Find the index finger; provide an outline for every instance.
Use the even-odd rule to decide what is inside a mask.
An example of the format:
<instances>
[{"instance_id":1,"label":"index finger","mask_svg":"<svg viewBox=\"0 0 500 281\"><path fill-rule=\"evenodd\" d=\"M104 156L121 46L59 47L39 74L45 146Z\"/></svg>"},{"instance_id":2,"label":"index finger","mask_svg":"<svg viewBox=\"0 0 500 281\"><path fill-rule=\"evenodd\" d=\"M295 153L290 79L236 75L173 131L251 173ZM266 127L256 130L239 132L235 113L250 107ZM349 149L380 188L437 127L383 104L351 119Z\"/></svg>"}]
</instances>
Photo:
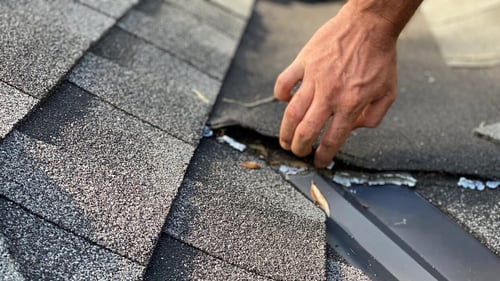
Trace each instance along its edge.
<instances>
[{"instance_id":1,"label":"index finger","mask_svg":"<svg viewBox=\"0 0 500 281\"><path fill-rule=\"evenodd\" d=\"M353 128L354 121L358 118L354 118L357 114L350 115L344 114L335 114L330 125L323 136L321 140L320 144L315 153L314 161L315 167L323 168L330 163L342 145L348 137Z\"/></svg>"},{"instance_id":2,"label":"index finger","mask_svg":"<svg viewBox=\"0 0 500 281\"><path fill-rule=\"evenodd\" d=\"M288 101L291 99L292 93L291 95L292 90L299 81L301 81L304 75L304 67L300 63L294 62L284 70L277 78L274 88L274 95L276 99L283 101Z\"/></svg>"}]
</instances>

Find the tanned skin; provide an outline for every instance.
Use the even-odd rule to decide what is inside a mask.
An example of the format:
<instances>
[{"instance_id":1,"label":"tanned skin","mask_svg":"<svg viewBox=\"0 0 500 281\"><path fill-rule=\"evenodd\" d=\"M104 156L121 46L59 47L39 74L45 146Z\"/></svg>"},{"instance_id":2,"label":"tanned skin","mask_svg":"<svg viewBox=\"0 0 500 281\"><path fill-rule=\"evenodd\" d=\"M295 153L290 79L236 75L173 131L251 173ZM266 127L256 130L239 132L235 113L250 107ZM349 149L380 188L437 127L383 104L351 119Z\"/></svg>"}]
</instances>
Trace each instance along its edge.
<instances>
[{"instance_id":1,"label":"tanned skin","mask_svg":"<svg viewBox=\"0 0 500 281\"><path fill-rule=\"evenodd\" d=\"M422 0L350 0L343 7L338 14L319 28L293 61L278 77L275 85L274 94L277 99L289 102L284 114L280 131L280 144L284 150L290 150L299 157L311 154L313 145L318 138L322 129L331 117L331 122L325 132L315 153L314 164L322 169L330 162L347 138L352 130L361 127L373 128L378 126L385 114L396 98L397 94L396 42L399 35L418 7ZM292 89L301 80L301 85L297 92L292 95Z\"/></svg>"}]
</instances>

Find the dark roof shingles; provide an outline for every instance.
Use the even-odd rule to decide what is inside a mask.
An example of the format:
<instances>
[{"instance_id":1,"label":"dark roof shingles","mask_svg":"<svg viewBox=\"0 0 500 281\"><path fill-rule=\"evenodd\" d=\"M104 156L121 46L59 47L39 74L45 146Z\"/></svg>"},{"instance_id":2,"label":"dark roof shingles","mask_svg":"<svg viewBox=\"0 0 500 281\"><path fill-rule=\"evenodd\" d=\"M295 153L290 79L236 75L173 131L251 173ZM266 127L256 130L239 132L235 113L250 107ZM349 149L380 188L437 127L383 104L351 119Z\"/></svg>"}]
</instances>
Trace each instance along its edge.
<instances>
[{"instance_id":1,"label":"dark roof shingles","mask_svg":"<svg viewBox=\"0 0 500 281\"><path fill-rule=\"evenodd\" d=\"M163 234L159 241L156 249L145 275L145 279L150 281L157 280L219 280L223 281L228 280L271 280L250 272L249 272L208 255L201 251L177 240L167 235Z\"/></svg>"},{"instance_id":2,"label":"dark roof shingles","mask_svg":"<svg viewBox=\"0 0 500 281\"><path fill-rule=\"evenodd\" d=\"M2 253L0 265L0 273L4 274L0 279L5 280L97 280L138 280L144 271L144 267L87 241L70 233L27 212L15 204L0 197L0 253Z\"/></svg>"},{"instance_id":3,"label":"dark roof shingles","mask_svg":"<svg viewBox=\"0 0 500 281\"><path fill-rule=\"evenodd\" d=\"M279 279L314 280L325 279L325 234L324 215L267 166L260 170L248 170L240 166L241 161L249 157L234 151L230 148L212 141L202 141L199 147L173 205L165 228L165 232L210 254L233 264L267 277Z\"/></svg>"},{"instance_id":4,"label":"dark roof shingles","mask_svg":"<svg viewBox=\"0 0 500 281\"><path fill-rule=\"evenodd\" d=\"M197 68L218 79L222 80L228 68L237 46L237 40L230 37L185 11L157 0L147 0L140 3L123 18L118 24L122 28L151 42L160 48L174 54L180 58L189 62Z\"/></svg>"},{"instance_id":5,"label":"dark roof shingles","mask_svg":"<svg viewBox=\"0 0 500 281\"><path fill-rule=\"evenodd\" d=\"M17 130L0 144L0 193L43 217L133 260L146 263L151 254L173 198L181 182L190 159L194 151L194 147L140 121L70 84L66 83Z\"/></svg>"},{"instance_id":6,"label":"dark roof shingles","mask_svg":"<svg viewBox=\"0 0 500 281\"><path fill-rule=\"evenodd\" d=\"M114 20L89 8L72 1L64 0L55 0L51 1L0 1L0 41L2 45L0 49L0 80L10 84L30 95L38 97L44 97L68 71L90 45L94 41L98 39L103 32L113 25Z\"/></svg>"},{"instance_id":7,"label":"dark roof shingles","mask_svg":"<svg viewBox=\"0 0 500 281\"><path fill-rule=\"evenodd\" d=\"M15 124L16 124L37 104L38 100L28 95L23 93L12 87L4 83L0 82L0 139L4 138L11 130Z\"/></svg>"}]
</instances>

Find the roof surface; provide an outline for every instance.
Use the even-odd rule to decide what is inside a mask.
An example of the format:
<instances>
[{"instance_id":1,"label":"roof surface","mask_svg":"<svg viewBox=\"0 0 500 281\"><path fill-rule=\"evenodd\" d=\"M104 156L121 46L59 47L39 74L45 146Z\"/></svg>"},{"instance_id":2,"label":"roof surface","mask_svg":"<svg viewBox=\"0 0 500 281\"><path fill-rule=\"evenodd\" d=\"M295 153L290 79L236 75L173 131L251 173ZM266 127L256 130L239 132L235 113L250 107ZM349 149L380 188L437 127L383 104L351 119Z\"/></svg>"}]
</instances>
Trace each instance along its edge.
<instances>
[{"instance_id":1,"label":"roof surface","mask_svg":"<svg viewBox=\"0 0 500 281\"><path fill-rule=\"evenodd\" d=\"M248 21L261 27L261 31L244 38L243 44L260 48L255 38L265 39L272 26L261 10L271 4L299 13L304 3L288 1L260 1L254 14L254 0L49 0L19 1L0 1L0 27L8 32L0 33L0 207L0 276L6 280L193 280L370 280L364 274L341 258L326 244L324 215L260 158L250 153L241 153L211 138L203 139L201 132L223 85L237 94L244 89L263 89L270 83L243 69L245 65L261 59L255 53L243 58L239 54L226 77ZM450 193L435 192L435 180L431 179L421 192L498 253L498 192L491 191L464 200L464 195L474 192L454 189L450 181L441 182ZM309 15L330 16L339 7L338 3L321 3ZM262 169L252 171L241 166L243 161L256 161ZM253 82L235 87L234 76ZM319 16L306 27L312 30L323 21ZM282 60L297 50L282 47ZM286 13L276 13L277 19L285 24L288 17ZM476 201L487 198L488 204L477 206ZM292 38L294 34L282 33L280 39Z\"/></svg>"}]
</instances>

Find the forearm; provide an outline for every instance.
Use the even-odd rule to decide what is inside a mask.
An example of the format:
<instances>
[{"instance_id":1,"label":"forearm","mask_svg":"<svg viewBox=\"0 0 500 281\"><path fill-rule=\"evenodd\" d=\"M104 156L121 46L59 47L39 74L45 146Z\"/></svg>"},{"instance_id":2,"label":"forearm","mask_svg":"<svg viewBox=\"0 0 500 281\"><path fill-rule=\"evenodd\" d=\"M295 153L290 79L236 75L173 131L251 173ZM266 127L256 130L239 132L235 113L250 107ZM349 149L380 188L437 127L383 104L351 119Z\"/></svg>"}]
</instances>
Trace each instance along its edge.
<instances>
[{"instance_id":1,"label":"forearm","mask_svg":"<svg viewBox=\"0 0 500 281\"><path fill-rule=\"evenodd\" d=\"M346 6L358 15L368 16L372 15L386 21L387 23L388 32L393 36L397 37L413 15L420 4L421 4L422 0L349 0Z\"/></svg>"}]
</instances>

